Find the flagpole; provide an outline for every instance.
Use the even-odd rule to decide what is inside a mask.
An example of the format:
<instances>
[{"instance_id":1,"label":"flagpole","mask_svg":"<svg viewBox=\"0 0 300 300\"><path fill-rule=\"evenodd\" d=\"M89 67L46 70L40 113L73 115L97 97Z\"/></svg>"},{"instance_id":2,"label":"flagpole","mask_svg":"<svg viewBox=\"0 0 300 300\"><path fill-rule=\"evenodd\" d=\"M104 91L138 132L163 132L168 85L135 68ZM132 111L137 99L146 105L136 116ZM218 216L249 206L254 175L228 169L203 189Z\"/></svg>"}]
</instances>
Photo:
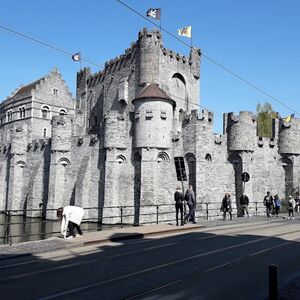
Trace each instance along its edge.
<instances>
[{"instance_id":1,"label":"flagpole","mask_svg":"<svg viewBox=\"0 0 300 300\"><path fill-rule=\"evenodd\" d=\"M161 23L162 15L161 11L163 10L160 10L160 26L159 24L160 27L159 28L161 34Z\"/></svg>"},{"instance_id":2,"label":"flagpole","mask_svg":"<svg viewBox=\"0 0 300 300\"><path fill-rule=\"evenodd\" d=\"M82 68L81 63L82 53L80 51L80 71Z\"/></svg>"}]
</instances>

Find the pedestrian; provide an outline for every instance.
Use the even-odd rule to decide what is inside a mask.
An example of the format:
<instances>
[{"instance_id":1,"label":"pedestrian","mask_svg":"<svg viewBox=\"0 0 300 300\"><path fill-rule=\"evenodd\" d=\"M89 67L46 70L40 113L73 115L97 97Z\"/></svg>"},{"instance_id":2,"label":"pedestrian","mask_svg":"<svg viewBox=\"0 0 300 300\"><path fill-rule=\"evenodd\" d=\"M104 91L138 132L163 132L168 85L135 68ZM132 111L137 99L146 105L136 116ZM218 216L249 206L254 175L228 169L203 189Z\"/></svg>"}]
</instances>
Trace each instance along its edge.
<instances>
[{"instance_id":1,"label":"pedestrian","mask_svg":"<svg viewBox=\"0 0 300 300\"><path fill-rule=\"evenodd\" d=\"M186 201L189 208L189 213L185 216L184 221L184 223L188 223L186 222L190 221L194 224L196 224L195 217L195 212L196 206L195 195L193 190L193 186L191 185L190 185L185 194L185 201Z\"/></svg>"},{"instance_id":2,"label":"pedestrian","mask_svg":"<svg viewBox=\"0 0 300 300\"><path fill-rule=\"evenodd\" d=\"M225 195L222 201L221 209L219 210L223 211L223 220L227 219L226 218L226 213L228 212L230 216L230 220L232 220L232 210L230 194L229 193L225 193Z\"/></svg>"},{"instance_id":3,"label":"pedestrian","mask_svg":"<svg viewBox=\"0 0 300 300\"><path fill-rule=\"evenodd\" d=\"M293 220L294 218L295 220L294 216L295 202L294 198L291 195L290 194L288 202L288 211L289 215L288 219L291 219L291 215Z\"/></svg>"},{"instance_id":4,"label":"pedestrian","mask_svg":"<svg viewBox=\"0 0 300 300\"><path fill-rule=\"evenodd\" d=\"M296 211L298 215L299 212L300 202L299 192L298 189L295 193L295 197L294 197L296 205L295 203L295 213Z\"/></svg>"},{"instance_id":5,"label":"pedestrian","mask_svg":"<svg viewBox=\"0 0 300 300\"><path fill-rule=\"evenodd\" d=\"M248 218L249 218L249 214L248 210L249 200L248 196L244 193L243 193L240 198L240 203L243 216L245 217L245 211L246 213Z\"/></svg>"},{"instance_id":6,"label":"pedestrian","mask_svg":"<svg viewBox=\"0 0 300 300\"><path fill-rule=\"evenodd\" d=\"M273 198L268 190L267 193L265 197L264 198L263 203L265 207L266 205L266 213L268 218L272 218L273 216Z\"/></svg>"},{"instance_id":7,"label":"pedestrian","mask_svg":"<svg viewBox=\"0 0 300 300\"><path fill-rule=\"evenodd\" d=\"M274 197L274 212L275 216L279 217L278 216L280 209L281 205L281 201L278 195L276 194Z\"/></svg>"},{"instance_id":8,"label":"pedestrian","mask_svg":"<svg viewBox=\"0 0 300 300\"><path fill-rule=\"evenodd\" d=\"M61 221L61 233L63 237L64 238L71 239L76 237L74 230L76 228L79 237L83 235L80 225L83 218L84 213L84 209L80 207L74 206L64 206L66 207L61 207L57 209L57 216ZM67 232L68 229L68 234Z\"/></svg>"},{"instance_id":9,"label":"pedestrian","mask_svg":"<svg viewBox=\"0 0 300 300\"><path fill-rule=\"evenodd\" d=\"M181 226L185 225L184 224L183 219L183 208L184 196L182 192L180 187L178 186L174 194L175 205L176 213L176 226L178 226L178 215L180 210L180 214Z\"/></svg>"}]
</instances>

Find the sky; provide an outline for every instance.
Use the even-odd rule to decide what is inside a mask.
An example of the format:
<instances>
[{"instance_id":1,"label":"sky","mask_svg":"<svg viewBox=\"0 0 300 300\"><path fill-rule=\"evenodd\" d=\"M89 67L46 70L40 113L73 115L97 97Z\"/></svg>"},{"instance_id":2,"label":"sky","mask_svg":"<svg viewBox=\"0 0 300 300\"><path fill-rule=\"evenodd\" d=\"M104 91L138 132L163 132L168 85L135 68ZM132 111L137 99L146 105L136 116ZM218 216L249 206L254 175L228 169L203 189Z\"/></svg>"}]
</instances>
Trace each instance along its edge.
<instances>
[{"instance_id":1,"label":"sky","mask_svg":"<svg viewBox=\"0 0 300 300\"><path fill-rule=\"evenodd\" d=\"M214 132L222 133L223 112L255 111L258 103L269 102L283 117L294 113L297 118L300 114L300 58L300 1L296 0L163 0L121 0L144 16L148 8L162 8L161 24L164 29L177 36L177 29L188 25L192 26L193 46L199 47L204 55L201 62L200 93L199 104L214 113ZM97 65L82 62L82 67L90 67L93 73L101 70L105 62L120 55L137 39L139 31L145 27L151 29L156 27L115 0L53 0L49 1L31 0L0 0L0 103L22 84L27 84L44 76L57 66L75 98L76 73L80 67L80 63L72 61L71 55L59 52L4 30L1 26L13 30L70 53L81 52L83 57ZM190 48L164 32L163 41L165 47L188 57ZM178 36L184 43L191 44L188 38ZM242 80L231 74L237 74ZM243 81L249 82L251 86Z\"/></svg>"}]
</instances>

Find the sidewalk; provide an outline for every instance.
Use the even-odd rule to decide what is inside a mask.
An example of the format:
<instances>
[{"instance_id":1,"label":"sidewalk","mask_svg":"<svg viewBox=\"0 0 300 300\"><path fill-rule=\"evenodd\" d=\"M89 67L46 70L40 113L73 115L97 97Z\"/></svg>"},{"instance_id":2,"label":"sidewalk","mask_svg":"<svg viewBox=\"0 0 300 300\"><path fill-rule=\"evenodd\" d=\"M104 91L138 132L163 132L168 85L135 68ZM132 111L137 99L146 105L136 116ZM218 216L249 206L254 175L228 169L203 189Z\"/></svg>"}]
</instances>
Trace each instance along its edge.
<instances>
[{"instance_id":1,"label":"sidewalk","mask_svg":"<svg viewBox=\"0 0 300 300\"><path fill-rule=\"evenodd\" d=\"M253 216L249 218L235 218L231 221L227 220L223 221L220 219L211 221L203 220L199 220L197 224L187 224L183 226L176 226L173 224L158 224L133 227L113 228L101 231L91 232L85 232L83 237L68 240L57 237L53 237L43 240L31 241L9 245L0 245L0 260L12 258L19 256L27 256L35 253L39 253L69 248L77 247L99 243L112 242L131 239L140 238L163 234L170 234L178 232L186 232L190 230L213 227L218 226L231 225L243 223L249 223L261 221L268 221L267 218L259 216ZM274 221L282 219L283 218L273 219Z\"/></svg>"},{"instance_id":2,"label":"sidewalk","mask_svg":"<svg viewBox=\"0 0 300 300\"><path fill-rule=\"evenodd\" d=\"M39 253L82 246L108 242L113 242L138 238L142 238L152 236L163 234L167 234L179 232L185 232L194 229L200 229L206 226L199 224L188 224L184 226L177 226L169 224L161 224L159 225L149 225L133 227L117 228L102 231L90 232L84 233L83 237L71 239L71 240L54 237L42 240L26 242L10 245L0 245L0 260L4 260L21 256L27 256L35 253Z\"/></svg>"}]
</instances>

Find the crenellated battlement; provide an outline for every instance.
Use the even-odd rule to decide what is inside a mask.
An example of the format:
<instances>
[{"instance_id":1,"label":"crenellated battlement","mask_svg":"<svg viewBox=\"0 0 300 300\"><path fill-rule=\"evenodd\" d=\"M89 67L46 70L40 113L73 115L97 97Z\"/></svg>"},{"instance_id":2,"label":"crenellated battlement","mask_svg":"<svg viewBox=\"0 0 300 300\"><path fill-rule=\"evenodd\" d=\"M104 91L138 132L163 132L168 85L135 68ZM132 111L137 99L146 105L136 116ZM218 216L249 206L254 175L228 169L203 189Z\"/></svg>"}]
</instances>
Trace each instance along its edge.
<instances>
[{"instance_id":1,"label":"crenellated battlement","mask_svg":"<svg viewBox=\"0 0 300 300\"><path fill-rule=\"evenodd\" d=\"M256 121L256 116L251 112L245 111L241 111L238 116L231 112L227 114L224 114L224 130L227 134L228 143L227 143L229 151L253 151L255 146L256 136L256 128L257 130Z\"/></svg>"},{"instance_id":2,"label":"crenellated battlement","mask_svg":"<svg viewBox=\"0 0 300 300\"><path fill-rule=\"evenodd\" d=\"M292 117L291 117L289 121L286 121L286 119L280 119L279 122L279 137L278 135L279 143L279 153L284 154L300 154L300 119Z\"/></svg>"},{"instance_id":3,"label":"crenellated battlement","mask_svg":"<svg viewBox=\"0 0 300 300\"><path fill-rule=\"evenodd\" d=\"M195 119L200 121L202 122L206 122L212 124L213 124L214 116L213 112L211 112L206 109L195 109L191 111L191 118L195 118Z\"/></svg>"}]
</instances>

